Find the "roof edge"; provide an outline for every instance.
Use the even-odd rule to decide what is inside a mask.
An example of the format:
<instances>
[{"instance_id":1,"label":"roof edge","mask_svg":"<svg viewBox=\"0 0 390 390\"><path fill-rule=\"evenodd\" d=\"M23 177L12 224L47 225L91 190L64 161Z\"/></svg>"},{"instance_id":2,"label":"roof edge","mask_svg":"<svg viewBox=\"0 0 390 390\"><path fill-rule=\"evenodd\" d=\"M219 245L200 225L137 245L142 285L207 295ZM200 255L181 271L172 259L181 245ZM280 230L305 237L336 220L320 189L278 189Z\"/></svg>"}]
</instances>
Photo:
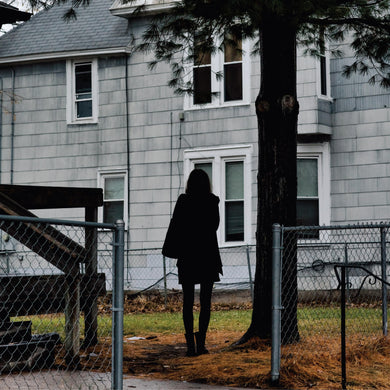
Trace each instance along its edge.
<instances>
[{"instance_id":1,"label":"roof edge","mask_svg":"<svg viewBox=\"0 0 390 390\"><path fill-rule=\"evenodd\" d=\"M0 65L12 64L15 63L23 63L32 62L47 61L59 59L77 58L84 57L99 56L113 54L129 54L131 51L127 45L123 47L104 49L90 50L62 52L40 53L35 54L18 56L6 57L0 58Z\"/></svg>"},{"instance_id":2,"label":"roof edge","mask_svg":"<svg viewBox=\"0 0 390 390\"><path fill-rule=\"evenodd\" d=\"M110 8L110 11L113 15L128 18L139 16L151 15L159 13L170 9L176 6L181 0L136 0L124 2L123 0L115 0L113 4ZM138 12L134 12L140 7L144 7Z\"/></svg>"}]
</instances>

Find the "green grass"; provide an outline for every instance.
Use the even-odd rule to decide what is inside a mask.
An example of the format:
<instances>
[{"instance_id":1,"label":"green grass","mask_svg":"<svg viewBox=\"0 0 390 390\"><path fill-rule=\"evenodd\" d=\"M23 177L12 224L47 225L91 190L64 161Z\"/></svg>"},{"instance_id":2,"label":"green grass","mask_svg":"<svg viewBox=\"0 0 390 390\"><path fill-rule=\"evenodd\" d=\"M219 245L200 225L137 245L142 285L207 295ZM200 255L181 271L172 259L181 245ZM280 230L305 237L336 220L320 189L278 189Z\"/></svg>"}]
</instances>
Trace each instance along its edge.
<instances>
[{"instance_id":1,"label":"green grass","mask_svg":"<svg viewBox=\"0 0 390 390\"><path fill-rule=\"evenodd\" d=\"M160 312L144 314L129 314L124 316L124 334L131 336L155 333L180 333L184 332L181 313L169 313ZM340 334L340 307L304 307L298 309L298 316L299 328L301 335L326 334L331 335ZM375 333L381 331L381 308L367 308L355 307L347 309L347 332L354 332ZM213 331L246 331L251 321L251 310L232 310L228 311L212 311L209 329ZM19 317L14 320L31 320L33 333L36 334L52 332L58 332L63 338L65 325L64 315L44 315L46 316ZM98 331L99 337L111 337L111 316L106 315L98 317ZM81 332L83 332L84 320L80 321ZM198 313L194 313L195 323L198 319Z\"/></svg>"}]
</instances>

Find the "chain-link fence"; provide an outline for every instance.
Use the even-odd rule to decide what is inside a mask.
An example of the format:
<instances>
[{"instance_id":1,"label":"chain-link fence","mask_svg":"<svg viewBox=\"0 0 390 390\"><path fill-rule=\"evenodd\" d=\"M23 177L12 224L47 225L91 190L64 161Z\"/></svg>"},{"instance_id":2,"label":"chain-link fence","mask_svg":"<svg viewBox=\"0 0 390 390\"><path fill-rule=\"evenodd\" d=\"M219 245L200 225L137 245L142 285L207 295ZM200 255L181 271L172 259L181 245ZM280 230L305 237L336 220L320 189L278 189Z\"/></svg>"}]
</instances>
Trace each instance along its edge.
<instances>
[{"instance_id":1,"label":"chain-link fence","mask_svg":"<svg viewBox=\"0 0 390 390\"><path fill-rule=\"evenodd\" d=\"M345 348L356 353L358 349L387 334L388 280L389 225L377 225L320 227L302 227L290 228L274 226L274 276L273 329L280 334L274 335L272 379L277 379L279 375L279 368L301 365L320 367L327 360L340 361L335 367L345 387Z\"/></svg>"},{"instance_id":2,"label":"chain-link fence","mask_svg":"<svg viewBox=\"0 0 390 390\"><path fill-rule=\"evenodd\" d=\"M113 335L121 334L121 317L114 317L121 311L120 302L124 298L116 293L112 296L113 286L118 284L118 280L113 279L113 266L123 267L123 233L123 226L71 222L30 218L0 216L1 249L0 254L0 388L27 388L34 380L36 388L91 389L108 389L116 381L120 383L122 372L120 343L113 343ZM112 374L112 359L117 365Z\"/></svg>"},{"instance_id":3,"label":"chain-link fence","mask_svg":"<svg viewBox=\"0 0 390 390\"><path fill-rule=\"evenodd\" d=\"M182 289L178 282L176 260L165 257L161 254L161 248L156 249L150 249L128 250L125 255L125 269L124 273L125 283L125 289L130 292L136 292L138 293L150 290L158 290L166 293L170 290ZM252 290L253 286L253 277L255 270L255 246L238 246L234 247L222 248L220 250L223 266L223 274L221 277L221 281L215 284L215 290Z\"/></svg>"}]
</instances>

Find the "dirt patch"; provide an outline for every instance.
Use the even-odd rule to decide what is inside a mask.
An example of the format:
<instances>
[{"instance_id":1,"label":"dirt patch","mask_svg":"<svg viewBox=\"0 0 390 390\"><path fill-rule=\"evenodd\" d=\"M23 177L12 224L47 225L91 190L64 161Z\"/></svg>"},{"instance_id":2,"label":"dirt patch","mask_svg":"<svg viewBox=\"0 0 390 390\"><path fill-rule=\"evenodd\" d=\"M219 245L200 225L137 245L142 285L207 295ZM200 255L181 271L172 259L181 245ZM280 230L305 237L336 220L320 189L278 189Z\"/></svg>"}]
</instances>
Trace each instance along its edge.
<instances>
[{"instance_id":1,"label":"dirt patch","mask_svg":"<svg viewBox=\"0 0 390 390\"><path fill-rule=\"evenodd\" d=\"M271 350L269 342L255 339L244 345L237 347L231 345L242 337L242 332L211 331L207 336L207 346L209 354L191 358L185 356L186 348L183 334L150 334L137 338L125 336L123 341L124 351L124 374L142 377L168 379L218 385L266 389L270 389ZM320 336L302 339L299 343L282 348L282 356L280 389L315 389L328 390L341 388L341 372L340 337L324 337ZM390 339L383 337L364 337L354 336L347 339L347 381L349 390L374 389L389 389L390 379ZM181 310L181 292L175 292L166 297L160 294L132 296L126 296L125 313L166 311L176 312ZM250 299L232 294L214 294L213 310L251 309ZM93 349L96 356L91 360L87 350L81 364L89 369L102 370L110 359L111 351L99 345ZM106 340L105 345L110 345Z\"/></svg>"},{"instance_id":2,"label":"dirt patch","mask_svg":"<svg viewBox=\"0 0 390 390\"><path fill-rule=\"evenodd\" d=\"M143 338L124 337L124 354L123 371L125 375L156 379L166 379L229 386L264 389L270 389L271 353L269 343L255 339L244 345L237 347L230 346L242 335L238 332L209 332L207 342L209 354L196 357L185 357L186 348L183 335L175 334L152 334ZM332 339L316 337L302 341L294 346L295 352L291 352L291 346L282 349L281 379L279 389L315 389L328 390L341 388L340 342L338 338ZM384 337L349 340L347 351L347 377L349 390L376 389L388 389L390 381L390 340ZM108 367L111 351L101 346L93 350L98 357L81 360L86 369L101 370Z\"/></svg>"}]
</instances>

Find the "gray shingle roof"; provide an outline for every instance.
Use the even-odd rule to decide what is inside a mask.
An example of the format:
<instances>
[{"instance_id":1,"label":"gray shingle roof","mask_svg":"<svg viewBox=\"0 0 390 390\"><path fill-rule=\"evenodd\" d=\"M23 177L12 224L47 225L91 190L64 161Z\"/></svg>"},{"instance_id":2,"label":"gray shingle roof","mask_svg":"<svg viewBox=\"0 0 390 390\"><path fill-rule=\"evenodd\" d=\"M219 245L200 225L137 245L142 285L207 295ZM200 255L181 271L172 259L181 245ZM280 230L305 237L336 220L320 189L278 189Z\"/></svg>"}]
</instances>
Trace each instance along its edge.
<instances>
[{"instance_id":1,"label":"gray shingle roof","mask_svg":"<svg viewBox=\"0 0 390 390\"><path fill-rule=\"evenodd\" d=\"M125 47L130 44L131 39L128 29L128 20L112 15L109 10L113 0L91 0L88 7L81 7L77 9L77 19L68 22L63 20L64 13L70 7L68 3L53 7L48 10L44 10L33 16L30 20L7 33L0 38L0 60L8 57L37 55L51 53L58 53L91 50L99 50Z\"/></svg>"}]
</instances>

